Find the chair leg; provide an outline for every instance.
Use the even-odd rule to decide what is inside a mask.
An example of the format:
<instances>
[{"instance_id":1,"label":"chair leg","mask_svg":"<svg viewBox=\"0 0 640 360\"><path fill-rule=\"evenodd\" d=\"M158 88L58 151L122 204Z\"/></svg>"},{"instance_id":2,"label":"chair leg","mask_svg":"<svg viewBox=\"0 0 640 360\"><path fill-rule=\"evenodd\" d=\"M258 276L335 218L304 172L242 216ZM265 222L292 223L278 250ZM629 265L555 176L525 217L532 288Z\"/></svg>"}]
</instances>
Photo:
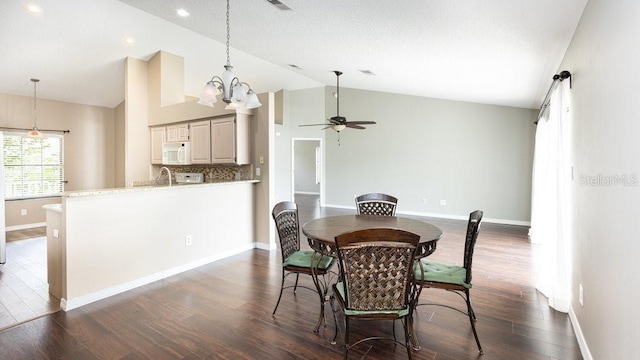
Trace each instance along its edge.
<instances>
[{"instance_id":1,"label":"chair leg","mask_svg":"<svg viewBox=\"0 0 640 360\"><path fill-rule=\"evenodd\" d=\"M413 324L410 324L409 321L411 317L411 313L409 316L405 318L402 322L404 326L405 338L405 346L407 350L408 358L410 360L412 360L412 348L411 344L413 340L412 333L412 328Z\"/></svg>"},{"instance_id":2,"label":"chair leg","mask_svg":"<svg viewBox=\"0 0 640 360\"><path fill-rule=\"evenodd\" d=\"M320 302L320 312L319 316L314 332L319 332L319 329L322 323L325 318L324 316L325 302L325 295L324 297L325 292L321 287L320 282L318 279L317 275L312 275L312 278L318 294ZM325 326L326 324L326 319L325 321Z\"/></svg>"},{"instance_id":3,"label":"chair leg","mask_svg":"<svg viewBox=\"0 0 640 360\"><path fill-rule=\"evenodd\" d=\"M475 325L476 320L477 320L471 304L470 298L470 294L468 289L465 289L465 292L466 298L465 298L467 306L467 311L471 326L478 348L480 356L481 355L485 354L481 346L477 333Z\"/></svg>"},{"instance_id":4,"label":"chair leg","mask_svg":"<svg viewBox=\"0 0 640 360\"><path fill-rule=\"evenodd\" d=\"M294 288L293 292L295 293L296 292L299 278L299 273L296 273L296 278L294 286Z\"/></svg>"},{"instance_id":5,"label":"chair leg","mask_svg":"<svg viewBox=\"0 0 640 360\"><path fill-rule=\"evenodd\" d=\"M349 317L345 315L345 328L344 343L345 349L344 360L348 360L349 344Z\"/></svg>"},{"instance_id":6,"label":"chair leg","mask_svg":"<svg viewBox=\"0 0 640 360\"><path fill-rule=\"evenodd\" d=\"M284 268L282 272L282 277L281 284L280 293L275 307L273 311L272 315L275 315L276 312L283 293L284 285L285 273Z\"/></svg>"},{"instance_id":7,"label":"chair leg","mask_svg":"<svg viewBox=\"0 0 640 360\"><path fill-rule=\"evenodd\" d=\"M331 342L332 345L335 345L337 343L338 327L338 322L336 314L337 310L335 308L335 298L333 295L330 300L330 305L333 315L334 320L335 328L334 336Z\"/></svg>"}]
</instances>

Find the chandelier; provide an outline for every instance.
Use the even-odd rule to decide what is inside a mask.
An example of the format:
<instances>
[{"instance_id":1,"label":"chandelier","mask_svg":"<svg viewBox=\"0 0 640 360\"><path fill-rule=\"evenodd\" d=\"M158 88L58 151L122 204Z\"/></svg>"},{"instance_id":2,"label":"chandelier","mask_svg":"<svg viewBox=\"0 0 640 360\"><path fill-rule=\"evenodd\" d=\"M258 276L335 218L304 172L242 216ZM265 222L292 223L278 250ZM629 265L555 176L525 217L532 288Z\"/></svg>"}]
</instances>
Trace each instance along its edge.
<instances>
[{"instance_id":1,"label":"chandelier","mask_svg":"<svg viewBox=\"0 0 640 360\"><path fill-rule=\"evenodd\" d=\"M224 71L221 77L217 76L213 76L204 87L199 99L198 104L213 107L217 101L216 96L219 91L221 93L222 101L228 104L227 108L236 108L243 103L248 110L262 106L258 99L257 95L253 90L250 85L239 80L232 71L233 67L230 62L229 48L230 38L230 23L229 19L230 7L230 0L227 0L226 22L227 28L226 48L227 60ZM246 85L248 90L244 90Z\"/></svg>"}]
</instances>

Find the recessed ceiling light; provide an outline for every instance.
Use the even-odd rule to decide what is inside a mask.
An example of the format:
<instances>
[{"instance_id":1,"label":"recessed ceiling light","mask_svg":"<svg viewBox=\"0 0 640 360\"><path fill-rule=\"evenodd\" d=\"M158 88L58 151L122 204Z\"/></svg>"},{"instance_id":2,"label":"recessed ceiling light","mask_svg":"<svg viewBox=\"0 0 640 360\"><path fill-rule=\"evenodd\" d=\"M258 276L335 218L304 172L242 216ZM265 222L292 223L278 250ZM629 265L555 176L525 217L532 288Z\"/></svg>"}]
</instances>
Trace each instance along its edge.
<instances>
[{"instance_id":1,"label":"recessed ceiling light","mask_svg":"<svg viewBox=\"0 0 640 360\"><path fill-rule=\"evenodd\" d=\"M190 13L184 9L181 8L176 10L177 15L179 15L181 17L185 18L190 16Z\"/></svg>"},{"instance_id":2,"label":"recessed ceiling light","mask_svg":"<svg viewBox=\"0 0 640 360\"><path fill-rule=\"evenodd\" d=\"M131 45L135 44L136 40L134 38L130 37L126 37L121 40L127 45Z\"/></svg>"},{"instance_id":3,"label":"recessed ceiling light","mask_svg":"<svg viewBox=\"0 0 640 360\"><path fill-rule=\"evenodd\" d=\"M24 6L25 11L26 11L33 14L39 14L43 13L43 9L38 5L34 3L26 3Z\"/></svg>"}]
</instances>

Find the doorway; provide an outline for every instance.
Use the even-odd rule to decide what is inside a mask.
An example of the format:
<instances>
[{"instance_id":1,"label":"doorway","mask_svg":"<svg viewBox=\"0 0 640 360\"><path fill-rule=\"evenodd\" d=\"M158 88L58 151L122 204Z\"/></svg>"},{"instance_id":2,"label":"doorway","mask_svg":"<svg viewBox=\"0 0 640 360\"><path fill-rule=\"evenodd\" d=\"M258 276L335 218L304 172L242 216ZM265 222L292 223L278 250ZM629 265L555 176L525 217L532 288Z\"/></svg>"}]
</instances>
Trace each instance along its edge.
<instances>
[{"instance_id":1,"label":"doorway","mask_svg":"<svg viewBox=\"0 0 640 360\"><path fill-rule=\"evenodd\" d=\"M324 181L323 144L321 138L292 138L292 178L291 187L292 198L295 202L296 195L317 195L321 204L324 203Z\"/></svg>"}]
</instances>

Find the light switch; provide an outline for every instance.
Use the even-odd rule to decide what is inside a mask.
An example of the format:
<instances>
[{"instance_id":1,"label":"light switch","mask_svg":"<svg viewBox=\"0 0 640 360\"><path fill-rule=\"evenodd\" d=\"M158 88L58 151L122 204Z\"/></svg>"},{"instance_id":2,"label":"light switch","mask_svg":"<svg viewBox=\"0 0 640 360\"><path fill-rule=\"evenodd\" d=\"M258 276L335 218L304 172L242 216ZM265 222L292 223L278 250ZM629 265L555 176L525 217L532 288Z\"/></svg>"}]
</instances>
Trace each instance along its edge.
<instances>
[{"instance_id":1,"label":"light switch","mask_svg":"<svg viewBox=\"0 0 640 360\"><path fill-rule=\"evenodd\" d=\"M256 176L260 176L261 172L260 170L261 170L258 166L255 170L256 174Z\"/></svg>"},{"instance_id":2,"label":"light switch","mask_svg":"<svg viewBox=\"0 0 640 360\"><path fill-rule=\"evenodd\" d=\"M59 236L59 230L57 229L53 229L53 237L58 238Z\"/></svg>"}]
</instances>

